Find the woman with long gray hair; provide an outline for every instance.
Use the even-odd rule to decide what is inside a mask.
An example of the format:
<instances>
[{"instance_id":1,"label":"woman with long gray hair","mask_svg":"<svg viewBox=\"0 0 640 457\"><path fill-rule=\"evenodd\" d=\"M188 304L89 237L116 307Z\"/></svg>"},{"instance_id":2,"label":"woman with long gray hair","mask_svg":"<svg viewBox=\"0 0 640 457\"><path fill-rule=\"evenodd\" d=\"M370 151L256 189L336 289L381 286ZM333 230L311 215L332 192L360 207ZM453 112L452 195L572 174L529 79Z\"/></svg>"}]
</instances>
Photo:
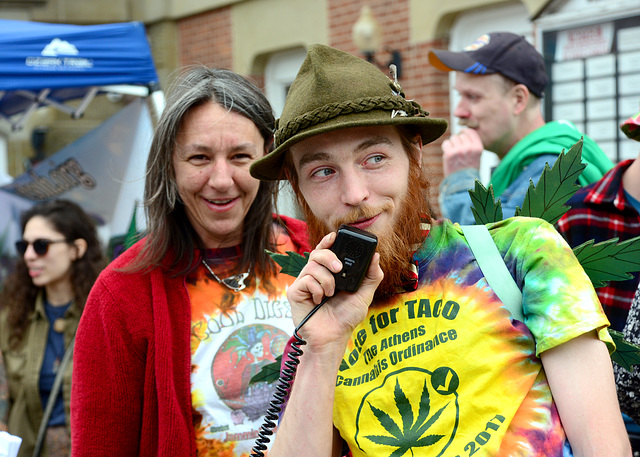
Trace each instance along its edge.
<instances>
[{"instance_id":1,"label":"woman with long gray hair","mask_svg":"<svg viewBox=\"0 0 640 457\"><path fill-rule=\"evenodd\" d=\"M286 290L294 278L280 274L266 252L309 251L304 223L284 217L274 217L272 207L273 185L251 178L248 166L271 150L274 121L271 107L261 91L246 79L230 71L199 66L190 68L174 83L151 144L145 184L146 236L112 263L99 278L90 295L77 336L71 409L73 456L150 455L214 455L237 456L249 453L275 387L266 383L249 383L254 374L281 354L292 328Z\"/></svg>"}]
</instances>

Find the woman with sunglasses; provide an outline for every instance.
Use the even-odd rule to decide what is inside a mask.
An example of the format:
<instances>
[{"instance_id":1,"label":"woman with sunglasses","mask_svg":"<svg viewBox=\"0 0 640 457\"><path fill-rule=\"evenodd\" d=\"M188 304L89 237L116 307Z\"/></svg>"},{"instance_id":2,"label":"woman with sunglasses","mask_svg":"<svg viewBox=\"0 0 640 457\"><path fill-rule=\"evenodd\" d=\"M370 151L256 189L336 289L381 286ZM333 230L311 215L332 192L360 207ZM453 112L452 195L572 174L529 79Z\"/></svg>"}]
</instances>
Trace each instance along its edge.
<instances>
[{"instance_id":1,"label":"woman with sunglasses","mask_svg":"<svg viewBox=\"0 0 640 457\"><path fill-rule=\"evenodd\" d=\"M305 223L273 215L273 182L260 182L248 174L250 165L270 151L275 121L270 104L259 89L243 77L228 70L193 66L174 82L151 143L146 172L145 197L147 236L122 254L103 272L92 290L79 328L75 347L72 401L73 456L246 456L253 446L276 384L264 382L251 383L252 378L281 354L293 328L286 291L295 278L282 274L266 252L309 251Z\"/></svg>"},{"instance_id":2,"label":"woman with sunglasses","mask_svg":"<svg viewBox=\"0 0 640 457\"><path fill-rule=\"evenodd\" d=\"M21 217L22 239L16 242L16 249L19 255L12 273L5 281L1 295L0 330L0 349L5 362L9 395L6 416L0 418L10 433L23 439L19 455L32 457L43 414L64 356L74 337L89 291L106 263L93 220L76 204L66 200L56 200L38 204L24 212ZM49 457L68 456L70 452L69 409L72 367L69 362L62 374L62 387L52 401L53 408L47 423L44 444Z\"/></svg>"}]
</instances>

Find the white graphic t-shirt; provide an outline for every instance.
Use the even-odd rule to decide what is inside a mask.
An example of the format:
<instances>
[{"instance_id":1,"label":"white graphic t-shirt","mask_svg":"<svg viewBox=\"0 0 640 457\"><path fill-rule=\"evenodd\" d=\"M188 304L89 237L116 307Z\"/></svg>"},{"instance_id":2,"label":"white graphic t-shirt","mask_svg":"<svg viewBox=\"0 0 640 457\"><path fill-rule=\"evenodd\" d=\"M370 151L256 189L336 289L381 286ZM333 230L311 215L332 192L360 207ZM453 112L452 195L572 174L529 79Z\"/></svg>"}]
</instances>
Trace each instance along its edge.
<instances>
[{"instance_id":1,"label":"white graphic t-shirt","mask_svg":"<svg viewBox=\"0 0 640 457\"><path fill-rule=\"evenodd\" d=\"M192 366L191 385L197 456L241 457L250 455L277 383L250 383L251 378L265 365L273 362L283 351L287 341L293 331L293 326L289 304L286 298L286 290L295 278L281 274L262 282L252 273L245 281L247 288L237 293L218 283L203 265L186 279L192 309L191 359ZM207 262L221 279L229 276L225 269L233 270L240 256L237 247L206 251ZM281 235L278 241L279 251L296 251L288 236Z\"/></svg>"}]
</instances>

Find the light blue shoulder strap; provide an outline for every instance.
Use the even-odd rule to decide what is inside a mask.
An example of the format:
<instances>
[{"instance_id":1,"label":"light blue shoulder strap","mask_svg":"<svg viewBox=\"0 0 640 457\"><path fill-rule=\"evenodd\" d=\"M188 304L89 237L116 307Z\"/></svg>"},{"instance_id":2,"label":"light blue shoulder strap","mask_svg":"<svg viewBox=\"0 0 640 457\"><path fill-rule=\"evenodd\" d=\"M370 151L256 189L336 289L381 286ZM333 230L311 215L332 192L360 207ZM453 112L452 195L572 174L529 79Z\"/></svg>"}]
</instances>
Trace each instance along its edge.
<instances>
[{"instance_id":1,"label":"light blue shoulder strap","mask_svg":"<svg viewBox=\"0 0 640 457\"><path fill-rule=\"evenodd\" d=\"M462 231L473 254L481 270L487 281L498 297L510 311L514 319L518 320L524 323L524 316L522 304L522 293L508 270L500 253L485 225L461 225Z\"/></svg>"}]
</instances>

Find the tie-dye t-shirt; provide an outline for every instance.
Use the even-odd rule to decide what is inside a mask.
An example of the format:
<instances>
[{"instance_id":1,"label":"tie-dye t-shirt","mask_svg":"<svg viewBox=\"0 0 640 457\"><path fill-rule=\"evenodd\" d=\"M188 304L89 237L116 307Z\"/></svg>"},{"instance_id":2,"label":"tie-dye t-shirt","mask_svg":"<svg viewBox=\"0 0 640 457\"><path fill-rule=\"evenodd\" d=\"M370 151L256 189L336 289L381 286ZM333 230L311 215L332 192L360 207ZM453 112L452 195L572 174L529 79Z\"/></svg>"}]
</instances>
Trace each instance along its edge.
<instances>
[{"instance_id":1,"label":"tie-dye t-shirt","mask_svg":"<svg viewBox=\"0 0 640 457\"><path fill-rule=\"evenodd\" d=\"M419 290L397 295L384 303L375 302L364 321L355 329L338 373L334 409L334 423L349 446L354 457L425 456L561 456L565 437L538 354L592 330L613 349L606 327L608 323L589 280L569 248L552 226L538 219L514 218L487 226L509 270L523 293L523 305L526 324L511 319L510 313L487 284L458 226L446 221L435 223L416 257L419 262Z\"/></svg>"},{"instance_id":2,"label":"tie-dye t-shirt","mask_svg":"<svg viewBox=\"0 0 640 457\"><path fill-rule=\"evenodd\" d=\"M219 284L203 266L186 279L192 313L191 354L192 371L191 385L197 456L248 457L255 441L276 384L259 383L249 384L250 379L265 365L273 362L281 354L294 328L286 291L294 278L287 275L278 275L262 281L253 274L245 281L247 288L237 293ZM235 268L241 254L236 247L205 251L208 263L221 280L237 272ZM278 239L278 252L296 251L289 237L281 233Z\"/></svg>"}]
</instances>

